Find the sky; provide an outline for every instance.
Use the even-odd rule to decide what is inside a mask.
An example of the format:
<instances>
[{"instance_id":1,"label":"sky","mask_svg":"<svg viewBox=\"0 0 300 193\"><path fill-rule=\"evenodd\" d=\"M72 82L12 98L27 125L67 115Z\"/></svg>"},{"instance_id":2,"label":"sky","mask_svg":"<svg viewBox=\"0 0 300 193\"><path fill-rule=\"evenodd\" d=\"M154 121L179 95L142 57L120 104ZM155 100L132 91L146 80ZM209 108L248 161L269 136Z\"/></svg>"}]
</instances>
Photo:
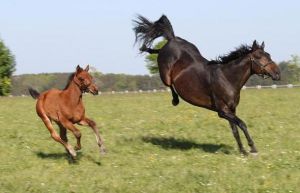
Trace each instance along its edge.
<instances>
[{"instance_id":1,"label":"sky","mask_svg":"<svg viewBox=\"0 0 300 193\"><path fill-rule=\"evenodd\" d=\"M300 55L300 1L294 0L277 1L271 0L256 0L246 1L228 0L224 1L218 0L203 1L199 0L154 0L150 1L134 0L112 0L106 1L102 0L53 0L49 1L33 0L0 0L0 37L15 56L17 65L15 74L62 72L73 72L78 64L82 66L89 64L101 72L106 73L149 74L145 64L145 56L138 53L138 45L134 45L135 36L132 30L133 25L132 21L138 13L153 21L157 20L164 13L171 22L176 36L183 38L195 44L206 59L214 59L233 50L241 44L251 44L255 39L260 42L265 41L265 50L271 54L273 60L277 62L291 59L291 55Z\"/></svg>"}]
</instances>

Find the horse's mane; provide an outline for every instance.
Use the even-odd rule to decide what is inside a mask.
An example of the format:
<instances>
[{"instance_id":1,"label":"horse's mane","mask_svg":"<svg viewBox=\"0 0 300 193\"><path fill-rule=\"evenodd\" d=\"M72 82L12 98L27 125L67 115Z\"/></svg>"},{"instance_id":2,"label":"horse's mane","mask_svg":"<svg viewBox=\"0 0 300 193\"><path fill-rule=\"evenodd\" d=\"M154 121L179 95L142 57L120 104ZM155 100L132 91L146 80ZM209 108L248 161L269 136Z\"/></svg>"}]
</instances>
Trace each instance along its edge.
<instances>
[{"instance_id":1,"label":"horse's mane","mask_svg":"<svg viewBox=\"0 0 300 193\"><path fill-rule=\"evenodd\" d=\"M237 48L235 49L237 50L232 51L228 54L221 56L217 57L217 59L209 61L209 64L225 64L229 63L229 62L239 58L243 57L252 52L252 48L250 46L246 45L242 45Z\"/></svg>"},{"instance_id":2,"label":"horse's mane","mask_svg":"<svg viewBox=\"0 0 300 193\"><path fill-rule=\"evenodd\" d=\"M75 73L71 73L68 78L67 84L66 85L64 89L65 90L68 88L73 79L75 75Z\"/></svg>"}]
</instances>

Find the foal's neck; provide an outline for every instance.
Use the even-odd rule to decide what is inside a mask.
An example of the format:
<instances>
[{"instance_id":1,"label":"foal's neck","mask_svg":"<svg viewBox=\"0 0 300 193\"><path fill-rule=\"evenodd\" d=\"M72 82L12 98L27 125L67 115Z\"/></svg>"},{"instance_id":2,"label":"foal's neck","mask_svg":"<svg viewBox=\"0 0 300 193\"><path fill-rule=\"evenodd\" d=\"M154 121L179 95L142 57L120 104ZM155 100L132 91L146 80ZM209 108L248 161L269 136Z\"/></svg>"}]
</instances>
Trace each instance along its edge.
<instances>
[{"instance_id":1,"label":"foal's neck","mask_svg":"<svg viewBox=\"0 0 300 193\"><path fill-rule=\"evenodd\" d=\"M71 103L78 104L82 98L82 92L77 84L73 81L69 84L69 86L64 91L68 97L68 99L69 99Z\"/></svg>"}]
</instances>

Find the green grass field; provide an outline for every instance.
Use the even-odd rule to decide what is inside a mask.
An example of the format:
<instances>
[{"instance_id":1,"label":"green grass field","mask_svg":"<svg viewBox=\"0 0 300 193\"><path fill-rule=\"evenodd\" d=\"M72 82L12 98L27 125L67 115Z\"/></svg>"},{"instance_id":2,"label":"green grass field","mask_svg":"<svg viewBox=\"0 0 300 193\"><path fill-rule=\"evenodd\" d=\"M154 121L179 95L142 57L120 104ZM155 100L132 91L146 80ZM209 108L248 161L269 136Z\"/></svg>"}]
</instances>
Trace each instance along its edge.
<instances>
[{"instance_id":1,"label":"green grass field","mask_svg":"<svg viewBox=\"0 0 300 193\"><path fill-rule=\"evenodd\" d=\"M78 160L74 163L69 159L61 145L51 139L49 133L35 112L35 101L28 97L0 98L0 193L16 192L61 193L69 192L138 193L166 193L170 192L183 193L197 192L218 193L300 193L300 89L287 89L245 90L242 94L238 114L246 123L259 151L259 155L244 157L239 154L236 144L227 121L218 118L217 114L207 110L192 106L182 101L177 107L172 107L170 93L119 94L111 95L107 94L98 96L84 96L87 115L95 120L101 128L101 132L106 144L108 153L103 156L99 154L94 135L91 129L86 127L81 127L83 148L79 153ZM71 143L75 144L74 136L68 133ZM244 145L248 148L244 135L241 135Z\"/></svg>"}]
</instances>

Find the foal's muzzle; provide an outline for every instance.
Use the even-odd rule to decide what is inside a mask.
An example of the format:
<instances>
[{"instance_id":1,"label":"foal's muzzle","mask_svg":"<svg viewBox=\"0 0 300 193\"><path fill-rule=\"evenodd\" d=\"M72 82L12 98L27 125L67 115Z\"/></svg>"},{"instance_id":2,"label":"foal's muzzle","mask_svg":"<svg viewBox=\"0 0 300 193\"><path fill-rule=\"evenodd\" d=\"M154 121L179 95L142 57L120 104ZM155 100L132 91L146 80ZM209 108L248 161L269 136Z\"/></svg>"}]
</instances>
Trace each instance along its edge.
<instances>
[{"instance_id":1,"label":"foal's muzzle","mask_svg":"<svg viewBox=\"0 0 300 193\"><path fill-rule=\"evenodd\" d=\"M92 94L94 95L98 95L99 92L97 87L94 85L92 85L88 87L88 91Z\"/></svg>"}]
</instances>

